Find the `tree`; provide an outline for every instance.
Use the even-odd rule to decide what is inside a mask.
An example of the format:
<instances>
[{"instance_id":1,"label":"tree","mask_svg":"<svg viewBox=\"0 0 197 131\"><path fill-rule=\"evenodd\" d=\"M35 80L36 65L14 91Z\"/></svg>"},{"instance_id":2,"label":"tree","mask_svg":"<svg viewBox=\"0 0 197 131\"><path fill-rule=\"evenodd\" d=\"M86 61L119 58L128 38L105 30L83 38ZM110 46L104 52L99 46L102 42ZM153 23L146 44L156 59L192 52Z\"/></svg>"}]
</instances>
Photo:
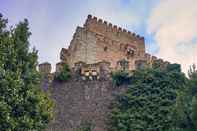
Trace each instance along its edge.
<instances>
[{"instance_id":1,"label":"tree","mask_svg":"<svg viewBox=\"0 0 197 131\"><path fill-rule=\"evenodd\" d=\"M194 63L191 67L190 65L190 69L188 71L188 75L190 79L197 79L197 68L195 64Z\"/></svg>"},{"instance_id":2,"label":"tree","mask_svg":"<svg viewBox=\"0 0 197 131\"><path fill-rule=\"evenodd\" d=\"M183 90L178 91L178 93L175 107L174 108L174 121L176 126L175 131L183 130L186 131L196 131L197 129L197 74L196 65L192 65L189 70L188 73L189 79L187 87Z\"/></svg>"},{"instance_id":3,"label":"tree","mask_svg":"<svg viewBox=\"0 0 197 131\"><path fill-rule=\"evenodd\" d=\"M33 130L43 130L52 118L52 112L53 106L52 102L45 93L41 91L40 84L40 73L36 70L37 62L37 52L34 48L30 53L29 45L29 41L28 40L31 34L29 31L28 22L26 19L22 22L16 25L16 27L11 29L7 29L7 23L8 21L4 19L2 15L0 15L0 124L0 131L10 131Z\"/></svg>"},{"instance_id":4,"label":"tree","mask_svg":"<svg viewBox=\"0 0 197 131\"><path fill-rule=\"evenodd\" d=\"M172 110L176 101L176 91L179 89L184 89L187 83L187 79L183 73L179 72L179 70L174 70L169 71L158 68L148 69L138 70L134 71L131 77L131 83L128 88L127 92L117 97L115 103L113 103L112 110L109 116L110 124L110 129L113 131L169 131L173 129L173 114Z\"/></svg>"}]
</instances>

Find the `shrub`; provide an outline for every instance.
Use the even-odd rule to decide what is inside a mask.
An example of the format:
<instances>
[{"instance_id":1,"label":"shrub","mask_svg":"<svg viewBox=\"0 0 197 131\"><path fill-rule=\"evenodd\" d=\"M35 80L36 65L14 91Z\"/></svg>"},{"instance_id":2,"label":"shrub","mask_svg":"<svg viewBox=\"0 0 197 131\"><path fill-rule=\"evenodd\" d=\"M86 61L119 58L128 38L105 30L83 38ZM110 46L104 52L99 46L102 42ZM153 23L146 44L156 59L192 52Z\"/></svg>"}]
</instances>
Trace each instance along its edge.
<instances>
[{"instance_id":1,"label":"shrub","mask_svg":"<svg viewBox=\"0 0 197 131\"><path fill-rule=\"evenodd\" d=\"M56 76L56 79L61 82L66 81L71 77L71 75L69 67L66 63L65 65L64 63L62 71Z\"/></svg>"},{"instance_id":2,"label":"shrub","mask_svg":"<svg viewBox=\"0 0 197 131\"><path fill-rule=\"evenodd\" d=\"M113 82L116 86L127 85L125 84L130 84L131 80L130 79L129 72L124 70L120 70L112 73L112 78Z\"/></svg>"},{"instance_id":3,"label":"shrub","mask_svg":"<svg viewBox=\"0 0 197 131\"><path fill-rule=\"evenodd\" d=\"M112 105L111 112L109 116L109 126L110 130L115 131L173 131L170 129L174 128L173 119L173 114L172 110L176 102L176 92L179 88L180 90L185 88L187 83L187 78L180 73L176 72L168 72L156 69L147 69L143 70L137 70L133 71L131 78L129 78L132 82L126 92L116 97L116 101ZM122 83L122 74L124 77L123 81L125 80L124 76L128 76L123 73L117 74L119 75L115 75ZM197 118L196 116L194 114L194 118Z\"/></svg>"}]
</instances>

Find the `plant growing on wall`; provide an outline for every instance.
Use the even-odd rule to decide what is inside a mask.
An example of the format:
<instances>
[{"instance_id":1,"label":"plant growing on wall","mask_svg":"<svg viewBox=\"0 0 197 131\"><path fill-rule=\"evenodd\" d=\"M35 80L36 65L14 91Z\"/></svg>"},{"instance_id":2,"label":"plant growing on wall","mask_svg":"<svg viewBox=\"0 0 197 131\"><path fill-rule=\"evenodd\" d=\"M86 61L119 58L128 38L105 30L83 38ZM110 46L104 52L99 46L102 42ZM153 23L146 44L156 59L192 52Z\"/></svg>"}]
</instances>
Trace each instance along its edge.
<instances>
[{"instance_id":1,"label":"plant growing on wall","mask_svg":"<svg viewBox=\"0 0 197 131\"><path fill-rule=\"evenodd\" d=\"M68 65L66 64L64 64L62 69L60 73L58 75L57 73L56 79L61 82L66 81L71 77L71 73Z\"/></svg>"},{"instance_id":2,"label":"plant growing on wall","mask_svg":"<svg viewBox=\"0 0 197 131\"><path fill-rule=\"evenodd\" d=\"M129 72L126 70L119 70L112 73L112 80L115 85L118 86L130 84L131 81Z\"/></svg>"}]
</instances>

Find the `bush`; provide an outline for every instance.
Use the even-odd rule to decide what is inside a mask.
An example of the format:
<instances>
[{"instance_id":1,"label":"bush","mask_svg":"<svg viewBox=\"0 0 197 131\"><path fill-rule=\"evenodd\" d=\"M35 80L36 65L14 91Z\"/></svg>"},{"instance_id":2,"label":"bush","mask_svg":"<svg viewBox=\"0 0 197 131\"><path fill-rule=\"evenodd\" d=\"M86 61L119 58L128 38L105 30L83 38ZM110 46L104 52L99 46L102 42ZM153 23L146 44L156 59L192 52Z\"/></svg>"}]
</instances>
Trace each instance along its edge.
<instances>
[{"instance_id":1,"label":"bush","mask_svg":"<svg viewBox=\"0 0 197 131\"><path fill-rule=\"evenodd\" d=\"M62 71L56 76L56 79L59 81L64 82L62 81L67 81L71 76L70 70L68 65L66 64L64 64L63 67Z\"/></svg>"},{"instance_id":2,"label":"bush","mask_svg":"<svg viewBox=\"0 0 197 131\"><path fill-rule=\"evenodd\" d=\"M117 86L125 85L130 84L131 80L130 79L129 72L124 70L120 70L112 73L112 77L113 83Z\"/></svg>"},{"instance_id":3,"label":"bush","mask_svg":"<svg viewBox=\"0 0 197 131\"><path fill-rule=\"evenodd\" d=\"M169 131L173 131L170 129L174 128L173 118L173 114L172 110L176 102L176 92L179 88L180 90L185 88L187 83L187 78L180 73L176 72L168 72L156 69L146 69L142 70L137 70L133 71L132 76L128 79L132 82L126 92L116 97L116 101L112 105L111 112L109 116L109 126L110 130L115 131ZM125 79L124 77L128 78L125 73L118 73L115 78L118 78L118 82L123 82ZM194 118L197 118L196 116L194 114Z\"/></svg>"}]
</instances>

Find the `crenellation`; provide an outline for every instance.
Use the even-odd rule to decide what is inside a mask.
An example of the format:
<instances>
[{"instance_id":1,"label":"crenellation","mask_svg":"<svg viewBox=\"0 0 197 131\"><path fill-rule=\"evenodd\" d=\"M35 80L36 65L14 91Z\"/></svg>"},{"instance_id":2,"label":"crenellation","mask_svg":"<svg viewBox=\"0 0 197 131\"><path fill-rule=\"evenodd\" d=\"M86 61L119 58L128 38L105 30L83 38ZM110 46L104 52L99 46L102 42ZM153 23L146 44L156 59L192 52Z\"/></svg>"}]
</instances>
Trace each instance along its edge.
<instances>
[{"instance_id":1,"label":"crenellation","mask_svg":"<svg viewBox=\"0 0 197 131\"><path fill-rule=\"evenodd\" d=\"M159 59L155 56L152 56L151 60L152 58L152 61Z\"/></svg>"},{"instance_id":2,"label":"crenellation","mask_svg":"<svg viewBox=\"0 0 197 131\"><path fill-rule=\"evenodd\" d=\"M118 28L117 25L114 25L112 29L113 32L116 33L118 32Z\"/></svg>"},{"instance_id":3,"label":"crenellation","mask_svg":"<svg viewBox=\"0 0 197 131\"><path fill-rule=\"evenodd\" d=\"M92 18L92 15L89 14L88 16L88 20Z\"/></svg>"},{"instance_id":4,"label":"crenellation","mask_svg":"<svg viewBox=\"0 0 197 131\"><path fill-rule=\"evenodd\" d=\"M122 28L120 26L118 29L119 32L122 32Z\"/></svg>"},{"instance_id":5,"label":"crenellation","mask_svg":"<svg viewBox=\"0 0 197 131\"><path fill-rule=\"evenodd\" d=\"M101 18L100 20L99 18L98 23L103 24L103 20Z\"/></svg>"},{"instance_id":6,"label":"crenellation","mask_svg":"<svg viewBox=\"0 0 197 131\"><path fill-rule=\"evenodd\" d=\"M109 25L109 28L112 28L112 23L109 23L108 27Z\"/></svg>"},{"instance_id":7,"label":"crenellation","mask_svg":"<svg viewBox=\"0 0 197 131\"><path fill-rule=\"evenodd\" d=\"M113 25L110 23L99 18L98 20L98 18L94 16L93 18L92 15L88 15L88 16L84 25L84 28L88 28L87 29L95 31L106 34L107 31L109 31L109 32L117 34L118 33L127 34L127 36L132 37L134 37L134 39L138 40L142 39L142 37L138 35L134 34L136 33L130 33L132 32L125 30L127 29L121 29L123 28L116 26L118 25ZM130 35L131 34L133 35Z\"/></svg>"},{"instance_id":8,"label":"crenellation","mask_svg":"<svg viewBox=\"0 0 197 131\"><path fill-rule=\"evenodd\" d=\"M144 37L139 37L141 38L139 39L144 41Z\"/></svg>"},{"instance_id":9,"label":"crenellation","mask_svg":"<svg viewBox=\"0 0 197 131\"><path fill-rule=\"evenodd\" d=\"M94 16L93 18L93 22L97 22L97 17Z\"/></svg>"}]
</instances>

